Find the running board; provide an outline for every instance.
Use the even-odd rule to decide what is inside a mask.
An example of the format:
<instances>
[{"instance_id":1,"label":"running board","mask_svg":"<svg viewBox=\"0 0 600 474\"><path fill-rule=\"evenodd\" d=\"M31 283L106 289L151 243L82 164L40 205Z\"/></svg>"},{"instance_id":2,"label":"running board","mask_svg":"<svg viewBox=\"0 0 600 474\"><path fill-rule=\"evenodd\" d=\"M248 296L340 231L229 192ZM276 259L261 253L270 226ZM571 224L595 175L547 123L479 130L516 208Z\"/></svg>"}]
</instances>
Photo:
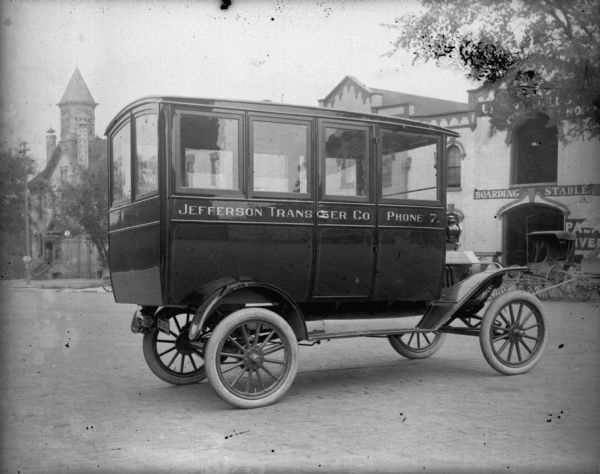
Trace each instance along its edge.
<instances>
[{"instance_id":1,"label":"running board","mask_svg":"<svg viewBox=\"0 0 600 474\"><path fill-rule=\"evenodd\" d=\"M415 327L424 315L413 315L415 316L392 317L381 318L343 319L322 319L306 322L308 340L316 340L366 336L384 336L409 332L425 332Z\"/></svg>"}]
</instances>

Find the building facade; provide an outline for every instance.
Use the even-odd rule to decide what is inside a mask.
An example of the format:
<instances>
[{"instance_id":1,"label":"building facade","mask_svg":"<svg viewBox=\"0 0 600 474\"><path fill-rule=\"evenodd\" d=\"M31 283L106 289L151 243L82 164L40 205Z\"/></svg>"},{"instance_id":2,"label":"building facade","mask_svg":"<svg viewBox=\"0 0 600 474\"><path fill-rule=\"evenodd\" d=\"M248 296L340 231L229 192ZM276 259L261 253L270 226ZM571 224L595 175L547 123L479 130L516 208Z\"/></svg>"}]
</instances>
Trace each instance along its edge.
<instances>
[{"instance_id":1,"label":"building facade","mask_svg":"<svg viewBox=\"0 0 600 474\"><path fill-rule=\"evenodd\" d=\"M29 182L31 228L31 266L33 278L94 278L102 275L102 264L95 246L79 228L69 229L56 218L60 201L59 190L62 183L78 179L78 170L86 168L95 160L106 158L106 141L95 135L95 109L98 104L94 100L78 68L76 68L58 105L60 112L60 137L51 127L46 133L46 164L43 170Z\"/></svg>"},{"instance_id":2,"label":"building facade","mask_svg":"<svg viewBox=\"0 0 600 474\"><path fill-rule=\"evenodd\" d=\"M529 232L544 230L566 230L576 233L576 254L585 255L600 246L600 140L579 139L564 143L560 141L557 127L551 124L543 114L533 114L507 131L491 133L489 110L492 94L484 89L470 90L468 103L448 101L368 87L355 78L347 76L323 99L319 101L320 106L405 117L455 130L461 137L450 139L447 145L448 166L447 171L448 190L447 197L448 211L458 214L462 225L461 249L474 251L482 258L500 260L504 265L523 264L527 261L526 236Z\"/></svg>"}]
</instances>

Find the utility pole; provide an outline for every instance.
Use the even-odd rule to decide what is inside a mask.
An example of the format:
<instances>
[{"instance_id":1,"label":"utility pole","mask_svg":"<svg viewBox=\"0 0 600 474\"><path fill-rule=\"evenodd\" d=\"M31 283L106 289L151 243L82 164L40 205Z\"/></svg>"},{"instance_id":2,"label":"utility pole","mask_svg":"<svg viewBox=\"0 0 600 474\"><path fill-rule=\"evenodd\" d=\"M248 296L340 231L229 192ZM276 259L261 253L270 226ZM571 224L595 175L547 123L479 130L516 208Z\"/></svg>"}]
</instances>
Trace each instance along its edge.
<instances>
[{"instance_id":1,"label":"utility pole","mask_svg":"<svg viewBox=\"0 0 600 474\"><path fill-rule=\"evenodd\" d=\"M25 188L24 192L25 202L24 206L25 210L25 254L22 261L25 263L26 285L30 285L31 281L31 247L29 215L29 201L28 178L28 167L26 167L24 182ZM27 147L27 142L23 141L20 145L19 153L24 160L28 159L27 154L29 150Z\"/></svg>"}]
</instances>

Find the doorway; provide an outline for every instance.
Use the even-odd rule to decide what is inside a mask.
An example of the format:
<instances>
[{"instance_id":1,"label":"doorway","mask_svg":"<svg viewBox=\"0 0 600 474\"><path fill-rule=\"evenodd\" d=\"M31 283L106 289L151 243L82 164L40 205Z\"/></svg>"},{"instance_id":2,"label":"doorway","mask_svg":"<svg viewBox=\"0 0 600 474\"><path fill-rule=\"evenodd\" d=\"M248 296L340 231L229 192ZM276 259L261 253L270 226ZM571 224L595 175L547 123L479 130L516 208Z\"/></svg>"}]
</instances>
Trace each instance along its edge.
<instances>
[{"instance_id":1,"label":"doorway","mask_svg":"<svg viewBox=\"0 0 600 474\"><path fill-rule=\"evenodd\" d=\"M54 260L54 246L52 242L48 241L47 240L44 244L44 259L46 263L46 264L50 265Z\"/></svg>"},{"instance_id":2,"label":"doorway","mask_svg":"<svg viewBox=\"0 0 600 474\"><path fill-rule=\"evenodd\" d=\"M526 235L532 232L550 230L564 230L564 215L562 211L551 206L540 204L526 204L514 208L507 211L504 217L504 256L503 260L505 265L525 265L527 260Z\"/></svg>"}]
</instances>

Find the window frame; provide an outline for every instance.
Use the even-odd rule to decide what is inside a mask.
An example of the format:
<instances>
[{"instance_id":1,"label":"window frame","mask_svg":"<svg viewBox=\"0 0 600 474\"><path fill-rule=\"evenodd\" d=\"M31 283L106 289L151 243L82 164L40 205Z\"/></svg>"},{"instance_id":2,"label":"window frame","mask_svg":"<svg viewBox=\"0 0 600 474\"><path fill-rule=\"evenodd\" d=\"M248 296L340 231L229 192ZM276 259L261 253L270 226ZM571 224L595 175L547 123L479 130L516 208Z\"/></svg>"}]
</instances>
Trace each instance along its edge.
<instances>
[{"instance_id":1,"label":"window frame","mask_svg":"<svg viewBox=\"0 0 600 474\"><path fill-rule=\"evenodd\" d=\"M173 168L173 188L176 194L200 195L208 197L233 197L244 198L247 185L245 178L246 161L244 151L244 146L246 139L244 131L245 129L245 114L242 110L238 113L231 111L198 110L194 108L190 108L178 106L173 109L170 125L170 133L172 137L171 144L171 165ZM181 130L180 126L181 122L181 117L185 115L199 116L222 119L234 119L238 121L238 148L237 153L238 167L237 171L238 189L199 188L181 185L182 177L182 167L185 167L185 160L180 156L181 150Z\"/></svg>"},{"instance_id":2,"label":"window frame","mask_svg":"<svg viewBox=\"0 0 600 474\"><path fill-rule=\"evenodd\" d=\"M158 195L160 186L160 139L159 132L160 114L157 107L153 107L136 110L135 109L131 115L132 150L131 154L132 202L142 200L152 196ZM145 193L142 193L138 195L136 186L137 186L138 161L137 154L137 119L145 115L154 115L156 118L155 137L156 135L156 165L157 169L156 180L156 189Z\"/></svg>"},{"instance_id":3,"label":"window frame","mask_svg":"<svg viewBox=\"0 0 600 474\"><path fill-rule=\"evenodd\" d=\"M447 172L445 168L447 165L444 154L446 143L445 135L418 130L406 129L404 125L388 124L381 124L378 128L378 135L377 170L377 194L379 203L388 204L437 207L442 206L444 190L443 185ZM424 135L436 138L437 144L435 153L436 187L436 192L437 198L433 200L390 197L383 196L383 178L382 174L383 168L383 134L385 130L391 130L412 135Z\"/></svg>"},{"instance_id":4,"label":"window frame","mask_svg":"<svg viewBox=\"0 0 600 474\"><path fill-rule=\"evenodd\" d=\"M461 189L462 185L462 160L465 156L463 151L460 146L456 143L451 142L446 144L446 168L447 186L448 190L457 190ZM454 147L458 150L458 166L453 166L452 169L458 169L459 173L459 177L458 184L450 184L450 159L449 150Z\"/></svg>"},{"instance_id":5,"label":"window frame","mask_svg":"<svg viewBox=\"0 0 600 474\"><path fill-rule=\"evenodd\" d=\"M556 132L554 139L555 141L555 151L552 163L555 169L555 179L552 181L518 182L519 168L519 163L524 158L519 157L519 133L524 127L533 122L542 121L547 124L550 118L541 114L537 114L529 116L518 122L510 132L511 154L510 186L514 187L528 187L546 185L556 185L558 181L559 169L559 164L558 153L559 149L558 136L558 127L552 126ZM545 166L550 160L545 160Z\"/></svg>"},{"instance_id":6,"label":"window frame","mask_svg":"<svg viewBox=\"0 0 600 474\"><path fill-rule=\"evenodd\" d=\"M109 198L110 204L109 208L119 207L133 202L133 170L131 169L132 165L133 140L132 127L132 113L127 113L113 130L110 135L108 140L109 152L109 160L110 162L108 179L109 183ZM125 127L129 127L129 158L130 172L129 181L130 191L129 196L121 199L115 200L114 177L114 139Z\"/></svg>"},{"instance_id":7,"label":"window frame","mask_svg":"<svg viewBox=\"0 0 600 474\"><path fill-rule=\"evenodd\" d=\"M312 199L314 193L313 188L313 120L309 118L290 115L280 115L276 116L268 115L249 114L248 119L248 156L247 171L248 195L249 199L256 198L299 199L304 200ZM253 190L254 180L254 122L268 122L280 124L301 125L306 126L306 160L307 168L306 172L307 186L307 193L290 193L274 191Z\"/></svg>"},{"instance_id":8,"label":"window frame","mask_svg":"<svg viewBox=\"0 0 600 474\"><path fill-rule=\"evenodd\" d=\"M375 202L374 195L374 184L375 180L374 171L374 165L376 153L373 144L373 138L375 133L373 124L367 122L353 121L340 121L329 119L320 119L317 138L319 182L319 194L318 198L320 202L353 202L370 204ZM349 130L366 131L366 144L365 149L367 154L366 158L368 163L368 177L367 181L368 191L365 196L334 195L326 193L326 158L325 141L327 128L335 128Z\"/></svg>"}]
</instances>

